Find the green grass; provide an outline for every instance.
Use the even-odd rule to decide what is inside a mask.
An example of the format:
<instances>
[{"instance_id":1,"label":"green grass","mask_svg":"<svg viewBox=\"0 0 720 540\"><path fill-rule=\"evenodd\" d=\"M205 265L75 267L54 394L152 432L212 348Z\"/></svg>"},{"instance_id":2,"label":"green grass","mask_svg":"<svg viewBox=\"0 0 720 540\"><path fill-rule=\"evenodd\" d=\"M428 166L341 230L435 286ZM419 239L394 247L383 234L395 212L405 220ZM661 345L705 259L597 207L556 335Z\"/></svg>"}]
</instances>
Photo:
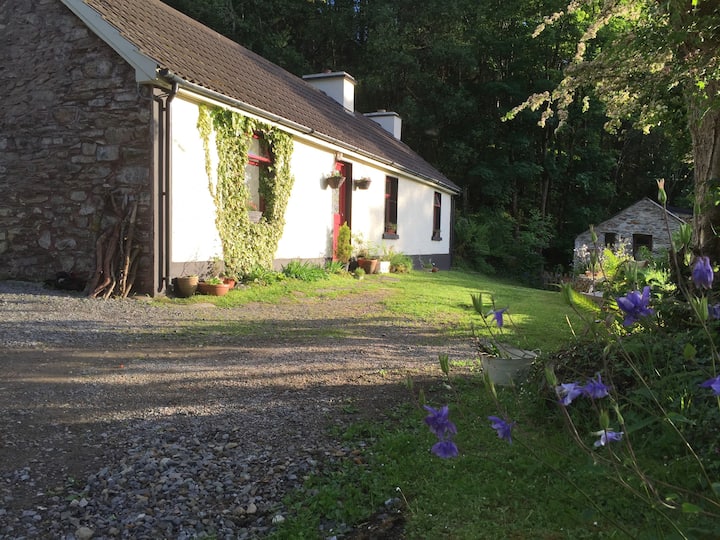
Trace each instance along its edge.
<instances>
[{"instance_id":1,"label":"green grass","mask_svg":"<svg viewBox=\"0 0 720 540\"><path fill-rule=\"evenodd\" d=\"M569 439L562 422L537 395L498 388L497 399L516 423L513 445L498 439L486 416L501 415L498 404L485 389L476 359L451 362L451 370L463 371L464 376L424 386L423 393L431 406L449 405L458 430L456 440L461 453L457 459L441 460L428 451L436 440L423 423L425 414L419 405L400 407L371 422L357 423L334 433L348 450L346 457L327 464L324 474L308 479L303 489L286 500L289 511L273 538L288 539L341 537L350 527L368 521L373 514L385 510L385 500L398 499L406 539L475 539L666 538L668 521L632 496ZM382 318L390 315L412 324L424 324L439 330L442 335L471 337L473 332L487 332L472 305L471 293L482 293L485 309L508 307L509 318L501 338L514 345L545 351L557 350L573 336L567 321L577 322L558 292L536 290L465 271L423 272L385 276L368 276L362 281L332 274L327 280L310 283L289 278L267 286L248 286L220 298L200 297L165 302L214 302L223 308L255 302L295 302L304 297L341 299L345 296L371 294L382 297L385 312L377 315ZM299 324L286 330L298 339L311 330ZM674 515L670 518L683 526L689 526L694 516ZM421 393L407 395L419 402Z\"/></svg>"}]
</instances>

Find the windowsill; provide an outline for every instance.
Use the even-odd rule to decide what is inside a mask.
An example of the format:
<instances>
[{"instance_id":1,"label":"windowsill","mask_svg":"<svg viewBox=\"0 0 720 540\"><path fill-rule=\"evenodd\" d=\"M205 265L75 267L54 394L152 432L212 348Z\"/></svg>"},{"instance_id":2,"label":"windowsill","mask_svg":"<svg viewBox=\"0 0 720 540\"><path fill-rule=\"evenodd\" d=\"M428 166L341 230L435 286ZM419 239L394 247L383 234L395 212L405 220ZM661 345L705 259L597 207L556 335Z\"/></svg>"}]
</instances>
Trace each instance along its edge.
<instances>
[{"instance_id":1,"label":"windowsill","mask_svg":"<svg viewBox=\"0 0 720 540\"><path fill-rule=\"evenodd\" d=\"M382 236L383 239L399 239L399 235L396 233L392 233L385 232Z\"/></svg>"}]
</instances>

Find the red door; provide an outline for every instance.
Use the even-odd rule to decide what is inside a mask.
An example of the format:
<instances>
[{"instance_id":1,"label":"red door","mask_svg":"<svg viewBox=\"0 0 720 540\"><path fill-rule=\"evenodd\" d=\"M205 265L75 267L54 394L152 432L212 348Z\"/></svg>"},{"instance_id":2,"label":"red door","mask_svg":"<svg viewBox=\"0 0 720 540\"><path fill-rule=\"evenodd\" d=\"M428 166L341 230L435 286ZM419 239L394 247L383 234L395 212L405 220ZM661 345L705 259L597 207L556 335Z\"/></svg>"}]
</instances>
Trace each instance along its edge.
<instances>
[{"instance_id":1,"label":"red door","mask_svg":"<svg viewBox=\"0 0 720 540\"><path fill-rule=\"evenodd\" d=\"M335 252L337 245L337 240L339 229L345 222L352 228L351 221L352 197L352 164L341 162L337 162L335 167L346 179L338 189L337 211L334 213L333 226L333 260L335 260Z\"/></svg>"}]
</instances>

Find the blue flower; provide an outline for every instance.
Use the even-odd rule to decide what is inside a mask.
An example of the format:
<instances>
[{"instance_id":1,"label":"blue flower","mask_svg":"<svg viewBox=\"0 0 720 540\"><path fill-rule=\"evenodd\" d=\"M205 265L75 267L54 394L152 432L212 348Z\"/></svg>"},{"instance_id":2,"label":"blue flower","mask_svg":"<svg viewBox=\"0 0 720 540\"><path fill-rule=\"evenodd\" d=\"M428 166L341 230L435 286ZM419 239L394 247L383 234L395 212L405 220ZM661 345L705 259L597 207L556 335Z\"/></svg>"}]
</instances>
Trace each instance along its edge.
<instances>
[{"instance_id":1,"label":"blue flower","mask_svg":"<svg viewBox=\"0 0 720 540\"><path fill-rule=\"evenodd\" d=\"M692 277L693 281L697 287L702 288L711 289L714 275L708 256L701 256L697 258L692 270Z\"/></svg>"},{"instance_id":2,"label":"blue flower","mask_svg":"<svg viewBox=\"0 0 720 540\"><path fill-rule=\"evenodd\" d=\"M700 387L711 388L714 396L720 396L720 375L705 381L699 385Z\"/></svg>"},{"instance_id":3,"label":"blue flower","mask_svg":"<svg viewBox=\"0 0 720 540\"><path fill-rule=\"evenodd\" d=\"M708 314L711 319L716 320L720 320L720 303L717 303L711 306L708 306Z\"/></svg>"},{"instance_id":4,"label":"blue flower","mask_svg":"<svg viewBox=\"0 0 720 540\"><path fill-rule=\"evenodd\" d=\"M491 422L492 429L495 429L500 439L507 440L510 444L512 443L511 430L515 423L510 423L496 416L489 416L488 418Z\"/></svg>"},{"instance_id":5,"label":"blue flower","mask_svg":"<svg viewBox=\"0 0 720 540\"><path fill-rule=\"evenodd\" d=\"M608 396L608 388L601 380L601 376L598 372L597 376L597 380L591 378L582 389L583 393L592 399L600 399L604 397Z\"/></svg>"},{"instance_id":6,"label":"blue flower","mask_svg":"<svg viewBox=\"0 0 720 540\"><path fill-rule=\"evenodd\" d=\"M456 426L449 419L449 409L447 405L438 410L426 405L423 407L430 413L424 420L431 430L439 439L443 439L447 436L453 435L457 433Z\"/></svg>"},{"instance_id":7,"label":"blue flower","mask_svg":"<svg viewBox=\"0 0 720 540\"><path fill-rule=\"evenodd\" d=\"M570 383L564 383L560 385L555 387L556 392L559 398L562 405L566 406L570 405L575 398L583 394L583 388L575 382Z\"/></svg>"},{"instance_id":8,"label":"blue flower","mask_svg":"<svg viewBox=\"0 0 720 540\"><path fill-rule=\"evenodd\" d=\"M446 459L450 458L457 457L459 453L458 449L454 442L450 440L441 440L431 447L431 451L436 455L441 458Z\"/></svg>"},{"instance_id":9,"label":"blue flower","mask_svg":"<svg viewBox=\"0 0 720 540\"><path fill-rule=\"evenodd\" d=\"M600 432L596 432L596 435L600 435L600 439L595 442L594 445L596 447L604 446L611 442L617 442L621 441L623 436L624 432L616 432L612 430L604 430Z\"/></svg>"},{"instance_id":10,"label":"blue flower","mask_svg":"<svg viewBox=\"0 0 720 540\"><path fill-rule=\"evenodd\" d=\"M621 310L625 312L625 317L623 322L623 326L629 326L636 322L639 318L654 314L654 310L649 307L650 291L650 286L645 286L641 295L638 291L633 291L629 293L624 297L617 298L617 303Z\"/></svg>"},{"instance_id":11,"label":"blue flower","mask_svg":"<svg viewBox=\"0 0 720 540\"><path fill-rule=\"evenodd\" d=\"M498 310L494 310L491 312L494 320L499 328L502 328L504 323L503 316L504 312L505 312L509 309L507 308L503 308Z\"/></svg>"}]
</instances>

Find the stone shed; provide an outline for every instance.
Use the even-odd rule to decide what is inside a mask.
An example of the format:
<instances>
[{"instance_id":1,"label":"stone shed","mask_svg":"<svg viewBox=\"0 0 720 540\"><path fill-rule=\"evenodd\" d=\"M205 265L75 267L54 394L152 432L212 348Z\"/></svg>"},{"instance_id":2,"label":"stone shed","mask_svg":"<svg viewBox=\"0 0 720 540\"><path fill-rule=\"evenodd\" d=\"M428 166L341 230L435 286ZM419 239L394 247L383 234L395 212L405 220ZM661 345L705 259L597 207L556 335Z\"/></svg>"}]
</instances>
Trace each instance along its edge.
<instances>
[{"instance_id":1,"label":"stone shed","mask_svg":"<svg viewBox=\"0 0 720 540\"><path fill-rule=\"evenodd\" d=\"M663 250L670 248L670 240L667 229L668 225L671 234L678 230L682 224L690 220L692 216L687 212L665 210L661 205L646 197L620 212L609 219L594 226L599 245L617 247L624 242L635 256L641 247L645 247L654 253L659 253ZM575 265L582 263L578 254L588 251L592 247L591 233L589 229L576 237L575 242ZM667 225L664 217L667 213Z\"/></svg>"}]
</instances>

